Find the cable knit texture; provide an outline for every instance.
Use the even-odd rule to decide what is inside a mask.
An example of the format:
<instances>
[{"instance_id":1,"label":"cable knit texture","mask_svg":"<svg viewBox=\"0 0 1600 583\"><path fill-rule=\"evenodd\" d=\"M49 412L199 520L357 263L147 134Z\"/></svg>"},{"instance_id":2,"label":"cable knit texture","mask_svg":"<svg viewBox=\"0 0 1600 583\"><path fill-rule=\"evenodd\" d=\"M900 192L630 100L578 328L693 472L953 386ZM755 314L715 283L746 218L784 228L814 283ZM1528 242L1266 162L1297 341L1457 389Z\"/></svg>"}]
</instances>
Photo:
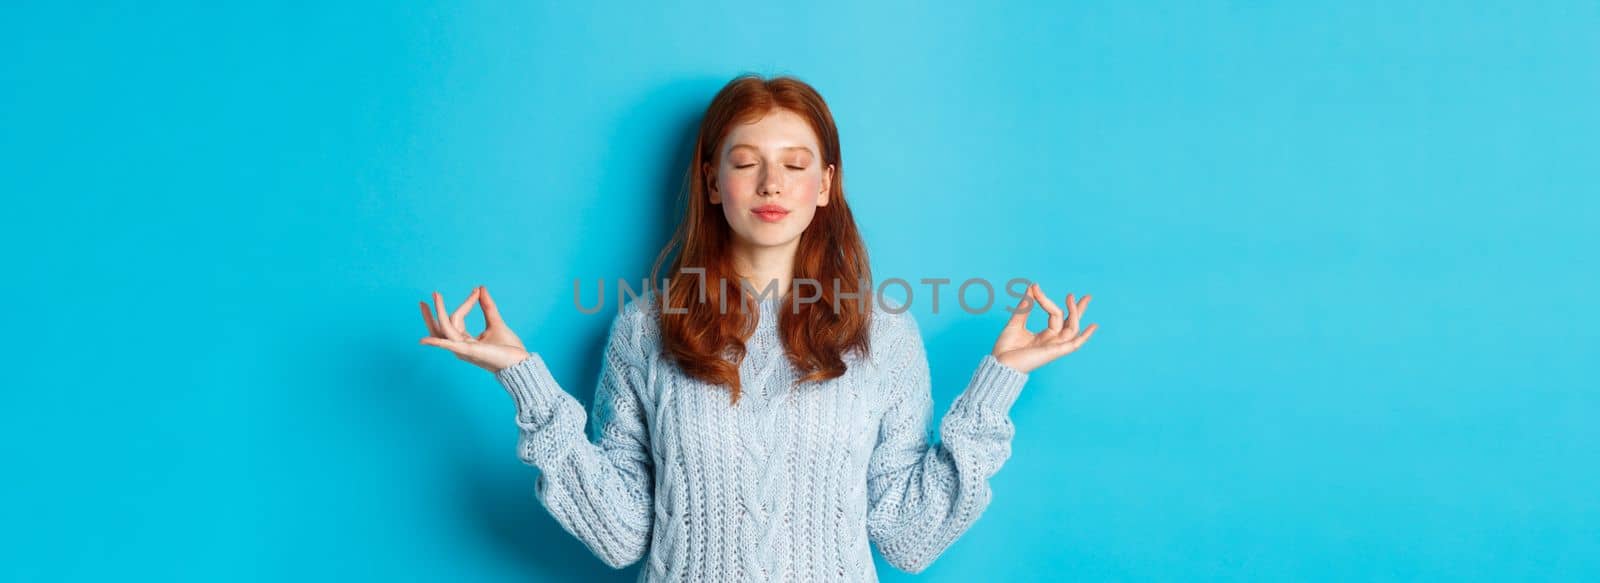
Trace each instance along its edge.
<instances>
[{"instance_id":1,"label":"cable knit texture","mask_svg":"<svg viewBox=\"0 0 1600 583\"><path fill-rule=\"evenodd\" d=\"M1014 428L1008 413L1029 376L983 355L969 383L938 423L939 441L931 439L932 398L928 363L917 323L911 313L892 314L873 302L869 356L847 355L848 372L840 378L790 388L799 373L785 358L777 331L779 299L760 301L760 320L740 369L743 391L739 404L731 405L727 389L690 378L661 353L657 296L648 293L628 302L613 319L593 406L589 412L559 386L538 354L493 374L515 401L519 459L539 469L534 493L551 515L608 566L619 568L644 560L638 581L877 581L869 540L891 566L913 574L923 571L978 519L992 498L988 481L1009 457Z\"/></svg>"}]
</instances>

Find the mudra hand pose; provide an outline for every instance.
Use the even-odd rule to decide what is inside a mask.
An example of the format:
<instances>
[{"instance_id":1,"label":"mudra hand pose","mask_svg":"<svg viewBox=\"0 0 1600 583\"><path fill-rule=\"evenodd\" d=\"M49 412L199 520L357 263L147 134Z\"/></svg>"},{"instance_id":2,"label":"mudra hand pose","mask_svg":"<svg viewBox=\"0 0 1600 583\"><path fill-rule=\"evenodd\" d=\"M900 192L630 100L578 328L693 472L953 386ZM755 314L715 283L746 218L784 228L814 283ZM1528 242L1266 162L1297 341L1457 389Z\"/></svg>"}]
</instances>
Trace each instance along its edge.
<instances>
[{"instance_id":1,"label":"mudra hand pose","mask_svg":"<svg viewBox=\"0 0 1600 583\"><path fill-rule=\"evenodd\" d=\"M505 322L488 290L480 286L451 314L437 292L432 306L420 304L430 334L421 340L491 372L515 401L519 458L539 469L535 495L560 524L609 566L620 568L646 558L640 581L876 581L869 543L875 543L888 563L907 572L920 573L976 521L992 498L988 481L1009 456L1014 427L1008 414L1031 371L1084 345L1097 327L1079 325L1091 297L1067 295L1065 313L1034 283L939 424L940 443L929 442L932 402L929 369L917 323L910 311L889 312L859 284L871 281L867 255L844 196L838 133L828 108L815 89L795 79L745 76L733 80L714 97L703 118L692 162L685 218L655 263L647 290L622 307L612 320L592 413L560 387L537 352L530 352ZM821 282L821 299L802 302L790 291L795 277ZM463 321L475 304L481 306L487 328L474 338ZM1050 315L1045 331L1028 331L1026 321L1036 302ZM662 265L675 248L668 284L658 288Z\"/></svg>"}]
</instances>

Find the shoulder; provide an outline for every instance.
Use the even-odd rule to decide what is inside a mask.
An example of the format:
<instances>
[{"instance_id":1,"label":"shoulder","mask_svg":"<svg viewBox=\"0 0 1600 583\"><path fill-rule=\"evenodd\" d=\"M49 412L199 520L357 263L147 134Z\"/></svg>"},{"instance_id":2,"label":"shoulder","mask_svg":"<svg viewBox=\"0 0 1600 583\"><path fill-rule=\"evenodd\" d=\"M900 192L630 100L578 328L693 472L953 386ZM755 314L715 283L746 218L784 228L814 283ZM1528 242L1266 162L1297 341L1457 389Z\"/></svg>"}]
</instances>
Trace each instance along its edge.
<instances>
[{"instance_id":1,"label":"shoulder","mask_svg":"<svg viewBox=\"0 0 1600 583\"><path fill-rule=\"evenodd\" d=\"M875 298L871 319L869 368L879 403L896 403L919 394L927 395L929 390L916 380L927 378L929 366L917 318L911 310L889 311Z\"/></svg>"},{"instance_id":2,"label":"shoulder","mask_svg":"<svg viewBox=\"0 0 1600 583\"><path fill-rule=\"evenodd\" d=\"M915 316L911 310L891 311L883 305L882 301L875 298L872 303L872 311L869 327L869 335L873 360L880 362L895 360L893 355L909 352L922 352L922 339L919 325Z\"/></svg>"},{"instance_id":3,"label":"shoulder","mask_svg":"<svg viewBox=\"0 0 1600 583\"><path fill-rule=\"evenodd\" d=\"M657 301L654 291L646 290L632 297L623 296L618 299L624 302L619 308L613 320L613 324L626 324L630 326L636 326L644 321L654 310Z\"/></svg>"},{"instance_id":4,"label":"shoulder","mask_svg":"<svg viewBox=\"0 0 1600 583\"><path fill-rule=\"evenodd\" d=\"M610 345L627 352L626 356L640 363L650 362L660 339L658 311L659 301L651 290L646 290L638 295L624 300L614 316L610 326Z\"/></svg>"},{"instance_id":5,"label":"shoulder","mask_svg":"<svg viewBox=\"0 0 1600 583\"><path fill-rule=\"evenodd\" d=\"M903 340L906 335L913 335L920 337L920 331L917 319L909 307L896 307L894 312L885 305L882 300L875 300L871 302L872 308L871 325L869 329L874 337L882 337L887 340L898 339Z\"/></svg>"}]
</instances>

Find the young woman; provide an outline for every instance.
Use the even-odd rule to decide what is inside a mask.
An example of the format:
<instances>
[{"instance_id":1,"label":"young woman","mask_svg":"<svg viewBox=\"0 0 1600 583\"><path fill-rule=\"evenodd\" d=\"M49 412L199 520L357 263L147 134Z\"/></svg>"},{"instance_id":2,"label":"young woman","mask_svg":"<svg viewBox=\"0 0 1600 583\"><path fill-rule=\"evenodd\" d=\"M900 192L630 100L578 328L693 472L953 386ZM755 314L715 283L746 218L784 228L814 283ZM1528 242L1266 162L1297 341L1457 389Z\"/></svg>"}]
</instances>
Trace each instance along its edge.
<instances>
[{"instance_id":1,"label":"young woman","mask_svg":"<svg viewBox=\"0 0 1600 583\"><path fill-rule=\"evenodd\" d=\"M838 133L827 105L813 88L794 78L745 76L734 79L714 97L703 119L689 172L688 206L673 238L658 256L646 292L624 305L612 322L592 415L557 383L537 353L530 353L507 325L487 289L479 286L455 312L446 314L440 294L420 305L430 333L421 343L442 348L493 373L515 402L521 461L539 468L536 496L561 525L609 566L621 568L648 556L640 581L876 580L869 540L890 564L909 573L921 572L974 523L992 498L988 480L1009 456L1014 429L1008 413L1031 371L1082 346L1098 326L1079 327L1090 297L1066 296L1067 314L1033 284L939 425L941 443L929 444L932 398L928 365L917 323L909 311L891 312L872 296L867 255L845 199ZM466 331L463 318L481 304L487 328L475 338ZM1033 334L1025 325L1035 301L1049 314L1047 329ZM659 288L661 266L676 248L668 285ZM800 278L819 283L802 296L791 283Z\"/></svg>"}]
</instances>

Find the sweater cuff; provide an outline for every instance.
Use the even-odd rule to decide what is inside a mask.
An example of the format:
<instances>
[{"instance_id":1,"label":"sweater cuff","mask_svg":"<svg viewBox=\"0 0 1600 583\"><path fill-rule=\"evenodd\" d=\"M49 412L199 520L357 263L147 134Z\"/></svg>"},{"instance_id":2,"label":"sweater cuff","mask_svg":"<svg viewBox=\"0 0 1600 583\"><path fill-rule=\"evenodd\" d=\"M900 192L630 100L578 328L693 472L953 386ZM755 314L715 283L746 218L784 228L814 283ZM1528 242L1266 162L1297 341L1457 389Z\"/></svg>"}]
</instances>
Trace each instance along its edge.
<instances>
[{"instance_id":1,"label":"sweater cuff","mask_svg":"<svg viewBox=\"0 0 1600 583\"><path fill-rule=\"evenodd\" d=\"M1008 413L1029 377L1028 374L1003 364L992 353L983 357L962 400L968 405L984 408L1003 413Z\"/></svg>"},{"instance_id":2,"label":"sweater cuff","mask_svg":"<svg viewBox=\"0 0 1600 583\"><path fill-rule=\"evenodd\" d=\"M538 353L530 353L530 356L519 362L494 373L496 379L514 400L519 417L525 419L548 417L562 397L568 397L553 377Z\"/></svg>"}]
</instances>

